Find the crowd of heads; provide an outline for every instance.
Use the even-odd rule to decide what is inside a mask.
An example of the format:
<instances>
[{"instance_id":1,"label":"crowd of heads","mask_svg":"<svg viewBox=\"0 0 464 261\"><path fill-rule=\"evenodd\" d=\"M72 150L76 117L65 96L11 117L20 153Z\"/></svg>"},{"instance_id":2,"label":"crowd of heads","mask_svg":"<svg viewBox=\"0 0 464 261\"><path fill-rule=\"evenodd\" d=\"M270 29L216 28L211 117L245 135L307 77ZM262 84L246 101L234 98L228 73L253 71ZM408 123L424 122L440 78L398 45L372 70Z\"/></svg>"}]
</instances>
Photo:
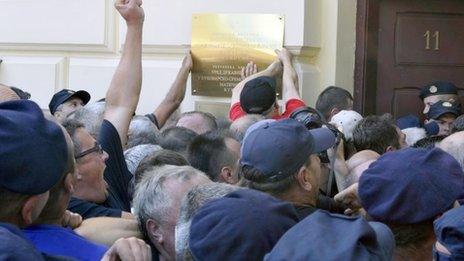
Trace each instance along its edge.
<instances>
[{"instance_id":1,"label":"crowd of heads","mask_svg":"<svg viewBox=\"0 0 464 261\"><path fill-rule=\"evenodd\" d=\"M417 94L424 104L423 115L363 115L353 110L354 97L346 90L332 85L320 93L314 108L307 105L299 95L298 77L293 67L291 54L285 49L276 52L277 61L259 71L252 61L242 69L242 79L233 90L228 117L217 117L208 112L196 111L178 113L191 67L191 56L187 55L174 85L165 99L153 112L145 115L135 115L141 83L141 70L120 64L105 99L90 103L91 95L88 91L61 90L52 97L48 108L51 115L44 114L29 93L15 87L0 85L0 227L0 237L5 243L0 249L0 257L27 258L38 258L40 251L50 255L70 255L78 259L88 251L99 253L97 258L130 255L136 259L190 260L459 260L464 257L464 208L459 205L464 199L464 123L457 88L453 83L440 81L424 85ZM58 241L68 242L68 237L58 238L53 248L43 248L34 236L25 239L14 227L21 229L28 235L48 225L60 230L68 225L74 210L90 224L93 217L98 219L92 229L108 237L119 229L142 240L112 238L113 247L93 245L101 242L85 232L78 240L87 246L81 250L69 249L60 252ZM123 52L141 52L141 33L136 28L144 23L140 0L119 1L116 7L133 31ZM134 235L124 229L124 219L137 223ZM282 109L278 102L277 81L282 83ZM137 55L122 56L137 63ZM17 254L16 248L28 249L27 253Z\"/></svg>"}]
</instances>

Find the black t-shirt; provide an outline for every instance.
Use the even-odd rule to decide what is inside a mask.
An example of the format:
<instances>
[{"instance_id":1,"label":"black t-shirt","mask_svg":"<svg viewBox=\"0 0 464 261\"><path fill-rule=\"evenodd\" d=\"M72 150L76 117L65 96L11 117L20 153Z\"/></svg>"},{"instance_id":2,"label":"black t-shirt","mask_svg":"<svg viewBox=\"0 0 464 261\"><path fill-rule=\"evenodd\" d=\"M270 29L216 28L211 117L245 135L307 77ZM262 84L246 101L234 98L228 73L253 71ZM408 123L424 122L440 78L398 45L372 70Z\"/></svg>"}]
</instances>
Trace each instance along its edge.
<instances>
[{"instance_id":1,"label":"black t-shirt","mask_svg":"<svg viewBox=\"0 0 464 261\"><path fill-rule=\"evenodd\" d=\"M109 194L107 199L103 204L104 206L130 212L130 206L131 198L128 192L128 188L132 177L132 175L127 168L119 135L115 127L108 121L104 119L99 136L99 142L104 150L108 153L109 157L106 163L106 168L104 173L104 177L109 186L108 190Z\"/></svg>"},{"instance_id":2,"label":"black t-shirt","mask_svg":"<svg viewBox=\"0 0 464 261\"><path fill-rule=\"evenodd\" d=\"M104 206L100 205L87 201L76 198L71 198L70 202L68 206L68 210L81 215L83 219L106 216L104 217L121 217L122 211L118 209L104 207Z\"/></svg>"}]
</instances>

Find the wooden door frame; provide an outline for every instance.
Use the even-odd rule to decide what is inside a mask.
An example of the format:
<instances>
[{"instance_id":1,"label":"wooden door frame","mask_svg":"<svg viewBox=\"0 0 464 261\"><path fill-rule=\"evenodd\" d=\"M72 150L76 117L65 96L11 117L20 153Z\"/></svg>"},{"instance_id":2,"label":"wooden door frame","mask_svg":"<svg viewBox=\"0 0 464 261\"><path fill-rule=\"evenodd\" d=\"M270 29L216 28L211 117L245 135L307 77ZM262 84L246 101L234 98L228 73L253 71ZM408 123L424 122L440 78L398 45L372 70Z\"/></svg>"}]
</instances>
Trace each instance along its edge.
<instances>
[{"instance_id":1,"label":"wooden door frame","mask_svg":"<svg viewBox=\"0 0 464 261\"><path fill-rule=\"evenodd\" d=\"M376 110L376 101L377 71L379 24L379 5L381 0L357 0L356 31L355 69L354 74L354 109L364 115L375 114Z\"/></svg>"}]
</instances>

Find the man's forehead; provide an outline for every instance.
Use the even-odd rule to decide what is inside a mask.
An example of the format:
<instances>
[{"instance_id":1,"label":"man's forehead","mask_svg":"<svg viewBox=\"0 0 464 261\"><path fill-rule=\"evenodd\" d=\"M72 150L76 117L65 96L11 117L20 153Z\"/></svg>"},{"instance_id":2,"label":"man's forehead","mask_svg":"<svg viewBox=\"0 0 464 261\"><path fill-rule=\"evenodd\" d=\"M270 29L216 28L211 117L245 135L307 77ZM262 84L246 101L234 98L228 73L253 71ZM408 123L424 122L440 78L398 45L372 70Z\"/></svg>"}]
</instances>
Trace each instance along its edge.
<instances>
[{"instance_id":1,"label":"man's forehead","mask_svg":"<svg viewBox=\"0 0 464 261\"><path fill-rule=\"evenodd\" d=\"M83 100L81 98L77 97L73 97L69 99L62 104L69 104L76 101L82 103L83 103Z\"/></svg>"}]
</instances>

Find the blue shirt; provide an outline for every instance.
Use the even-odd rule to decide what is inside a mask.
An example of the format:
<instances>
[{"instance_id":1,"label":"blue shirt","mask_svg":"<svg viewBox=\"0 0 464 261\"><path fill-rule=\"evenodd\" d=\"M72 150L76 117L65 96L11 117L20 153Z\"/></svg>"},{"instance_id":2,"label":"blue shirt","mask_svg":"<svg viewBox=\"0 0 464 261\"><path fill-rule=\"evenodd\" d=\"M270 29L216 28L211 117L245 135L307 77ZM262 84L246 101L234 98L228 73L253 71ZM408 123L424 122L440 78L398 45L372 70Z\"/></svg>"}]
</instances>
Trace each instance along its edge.
<instances>
[{"instance_id":1,"label":"blue shirt","mask_svg":"<svg viewBox=\"0 0 464 261\"><path fill-rule=\"evenodd\" d=\"M22 232L16 227L10 224L4 223L0 223L0 260L45 260L42 256L26 238Z\"/></svg>"},{"instance_id":2,"label":"blue shirt","mask_svg":"<svg viewBox=\"0 0 464 261\"><path fill-rule=\"evenodd\" d=\"M53 225L34 225L22 230L26 236L35 246L38 249L42 252L53 255L67 256L75 258L79 260L101 260L108 247L94 243L78 235L71 229Z\"/></svg>"}]
</instances>

